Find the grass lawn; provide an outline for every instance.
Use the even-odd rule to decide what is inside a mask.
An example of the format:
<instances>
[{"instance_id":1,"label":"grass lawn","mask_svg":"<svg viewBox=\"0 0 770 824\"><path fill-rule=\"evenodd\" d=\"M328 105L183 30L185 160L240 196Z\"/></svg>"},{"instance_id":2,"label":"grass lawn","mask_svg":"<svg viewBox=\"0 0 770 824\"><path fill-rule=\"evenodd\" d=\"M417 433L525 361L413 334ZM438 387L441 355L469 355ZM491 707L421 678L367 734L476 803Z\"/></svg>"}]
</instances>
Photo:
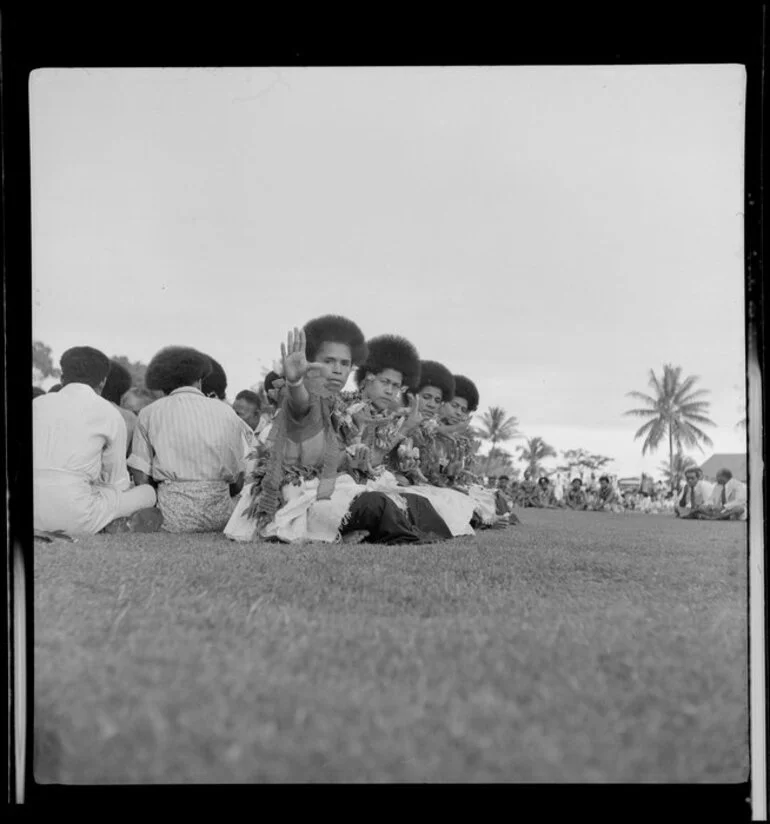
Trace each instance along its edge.
<instances>
[{"instance_id":1,"label":"grass lawn","mask_svg":"<svg viewBox=\"0 0 770 824\"><path fill-rule=\"evenodd\" d=\"M339 782L740 782L748 777L746 524L686 521L660 516L524 510L522 526L425 547L235 545L221 536L107 536L35 546L35 777L41 783Z\"/></svg>"}]
</instances>

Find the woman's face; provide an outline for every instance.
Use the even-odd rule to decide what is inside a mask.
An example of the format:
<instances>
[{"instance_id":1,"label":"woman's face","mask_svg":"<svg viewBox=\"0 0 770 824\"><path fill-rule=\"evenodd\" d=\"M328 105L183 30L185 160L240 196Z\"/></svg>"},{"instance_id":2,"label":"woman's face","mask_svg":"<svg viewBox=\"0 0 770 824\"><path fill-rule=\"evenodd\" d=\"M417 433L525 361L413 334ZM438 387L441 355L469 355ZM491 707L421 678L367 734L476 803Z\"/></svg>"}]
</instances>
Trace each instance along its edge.
<instances>
[{"instance_id":1,"label":"woman's face","mask_svg":"<svg viewBox=\"0 0 770 824\"><path fill-rule=\"evenodd\" d=\"M394 407L400 404L403 377L401 373L392 369L386 369L376 375L368 374L365 379L364 389L362 393L364 397L371 401L376 408L381 410Z\"/></svg>"},{"instance_id":2,"label":"woman's face","mask_svg":"<svg viewBox=\"0 0 770 824\"><path fill-rule=\"evenodd\" d=\"M347 381L353 366L350 347L345 344L333 342L323 342L319 347L316 353L315 362L324 364L329 368L331 373L325 382L325 389L335 393L341 392Z\"/></svg>"},{"instance_id":3,"label":"woman's face","mask_svg":"<svg viewBox=\"0 0 770 824\"><path fill-rule=\"evenodd\" d=\"M443 404L441 408L440 416L450 424L458 424L464 422L468 419L468 401L464 398L456 396L453 400Z\"/></svg>"},{"instance_id":4,"label":"woman's face","mask_svg":"<svg viewBox=\"0 0 770 824\"><path fill-rule=\"evenodd\" d=\"M443 398L443 391L437 387L425 386L418 393L419 408L423 418L434 418L442 404Z\"/></svg>"}]
</instances>

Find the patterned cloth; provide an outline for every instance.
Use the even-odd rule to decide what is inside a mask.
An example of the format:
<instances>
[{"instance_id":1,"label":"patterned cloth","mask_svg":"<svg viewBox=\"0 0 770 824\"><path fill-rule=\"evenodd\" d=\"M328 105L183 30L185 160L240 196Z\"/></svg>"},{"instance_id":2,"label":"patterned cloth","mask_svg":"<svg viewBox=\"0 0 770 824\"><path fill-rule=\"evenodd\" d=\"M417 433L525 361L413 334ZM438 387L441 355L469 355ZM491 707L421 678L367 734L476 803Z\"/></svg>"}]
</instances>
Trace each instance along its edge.
<instances>
[{"instance_id":1,"label":"patterned cloth","mask_svg":"<svg viewBox=\"0 0 770 824\"><path fill-rule=\"evenodd\" d=\"M236 504L230 495L228 483L221 481L191 481L185 482L165 481L158 485L158 505L164 519L162 529L174 533L189 533L223 531L232 513Z\"/></svg>"}]
</instances>

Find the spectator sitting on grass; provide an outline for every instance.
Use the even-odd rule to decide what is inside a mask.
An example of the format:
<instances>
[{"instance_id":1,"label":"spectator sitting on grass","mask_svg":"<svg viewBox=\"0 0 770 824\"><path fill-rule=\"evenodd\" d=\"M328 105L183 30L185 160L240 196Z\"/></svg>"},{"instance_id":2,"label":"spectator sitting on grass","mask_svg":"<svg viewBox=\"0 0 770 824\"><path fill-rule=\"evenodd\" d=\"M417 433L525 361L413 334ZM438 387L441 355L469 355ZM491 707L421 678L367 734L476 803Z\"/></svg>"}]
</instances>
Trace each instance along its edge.
<instances>
[{"instance_id":1,"label":"spectator sitting on grass","mask_svg":"<svg viewBox=\"0 0 770 824\"><path fill-rule=\"evenodd\" d=\"M531 471L525 470L522 481L519 488L519 498L521 507L534 507L538 506L538 491L537 486L531 478Z\"/></svg>"},{"instance_id":2,"label":"spectator sitting on grass","mask_svg":"<svg viewBox=\"0 0 770 824\"><path fill-rule=\"evenodd\" d=\"M61 358L62 390L38 398L33 406L34 527L45 532L62 532L72 535L97 533L118 519L129 519L121 523L128 531L154 531L159 527L160 515L153 507L156 499L155 491L149 487L131 489L126 463L126 427L120 414L111 403L100 396L110 370L110 360L105 354L91 347L74 347L66 351Z\"/></svg>"},{"instance_id":3,"label":"spectator sitting on grass","mask_svg":"<svg viewBox=\"0 0 770 824\"><path fill-rule=\"evenodd\" d=\"M556 508L558 504L554 492L553 487L547 477L544 476L539 479L535 506L542 508Z\"/></svg>"},{"instance_id":4,"label":"spectator sitting on grass","mask_svg":"<svg viewBox=\"0 0 770 824\"><path fill-rule=\"evenodd\" d=\"M121 415L126 425L127 435L126 455L130 454L132 446L132 440L137 418L135 413L121 406L122 397L131 389L132 380L129 371L122 365L111 359L110 368L105 385L102 391L102 397L113 405Z\"/></svg>"},{"instance_id":5,"label":"spectator sitting on grass","mask_svg":"<svg viewBox=\"0 0 770 824\"><path fill-rule=\"evenodd\" d=\"M206 397L200 388L212 369L209 358L195 349L173 346L157 352L148 366L145 379L148 389L162 392L164 396L141 410L138 417L132 453L128 460L136 485L158 484L158 505L164 517L164 529L172 533L222 531L234 507L231 495L238 492L248 447L247 428L229 405L215 398Z\"/></svg>"},{"instance_id":6,"label":"spectator sitting on grass","mask_svg":"<svg viewBox=\"0 0 770 824\"><path fill-rule=\"evenodd\" d=\"M586 494L582 487L582 478L576 477L571 482L570 487L566 495L564 503L565 507L575 510L585 510L587 506Z\"/></svg>"},{"instance_id":7,"label":"spectator sitting on grass","mask_svg":"<svg viewBox=\"0 0 770 824\"><path fill-rule=\"evenodd\" d=\"M596 493L596 497L591 507L594 511L611 511L615 512L622 511L623 508L617 495L612 487L608 476L604 475L599 478L599 488Z\"/></svg>"},{"instance_id":8,"label":"spectator sitting on grass","mask_svg":"<svg viewBox=\"0 0 770 824\"><path fill-rule=\"evenodd\" d=\"M685 472L686 483L675 508L676 517L691 518L708 500L710 491L702 477L702 471L697 467L690 467Z\"/></svg>"},{"instance_id":9,"label":"spectator sitting on grass","mask_svg":"<svg viewBox=\"0 0 770 824\"><path fill-rule=\"evenodd\" d=\"M712 492L707 502L701 506L694 517L706 520L747 520L747 488L744 483L734 478L730 470L726 469L720 469L717 474L716 479L717 483Z\"/></svg>"}]
</instances>

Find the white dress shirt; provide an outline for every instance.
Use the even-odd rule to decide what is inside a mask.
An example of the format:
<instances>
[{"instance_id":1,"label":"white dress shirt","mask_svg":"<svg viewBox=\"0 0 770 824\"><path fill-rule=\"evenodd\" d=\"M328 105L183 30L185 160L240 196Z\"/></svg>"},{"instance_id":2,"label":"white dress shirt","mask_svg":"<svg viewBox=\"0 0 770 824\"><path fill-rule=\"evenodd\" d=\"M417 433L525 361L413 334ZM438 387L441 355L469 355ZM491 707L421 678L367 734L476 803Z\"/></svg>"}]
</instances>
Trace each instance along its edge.
<instances>
[{"instance_id":1,"label":"white dress shirt","mask_svg":"<svg viewBox=\"0 0 770 824\"><path fill-rule=\"evenodd\" d=\"M747 485L734 478L731 478L725 485L715 484L708 503L712 506L729 511L736 510L743 506L743 513L740 518L745 521L747 512ZM723 489L724 491L724 503L723 500Z\"/></svg>"},{"instance_id":2,"label":"white dress shirt","mask_svg":"<svg viewBox=\"0 0 770 824\"><path fill-rule=\"evenodd\" d=\"M81 482L111 486L121 491L129 489L130 483L126 462L126 426L121 415L115 407L96 393L92 387L82 383L69 383L58 392L39 397L33 405L33 468L36 473L50 472L61 473Z\"/></svg>"}]
</instances>

